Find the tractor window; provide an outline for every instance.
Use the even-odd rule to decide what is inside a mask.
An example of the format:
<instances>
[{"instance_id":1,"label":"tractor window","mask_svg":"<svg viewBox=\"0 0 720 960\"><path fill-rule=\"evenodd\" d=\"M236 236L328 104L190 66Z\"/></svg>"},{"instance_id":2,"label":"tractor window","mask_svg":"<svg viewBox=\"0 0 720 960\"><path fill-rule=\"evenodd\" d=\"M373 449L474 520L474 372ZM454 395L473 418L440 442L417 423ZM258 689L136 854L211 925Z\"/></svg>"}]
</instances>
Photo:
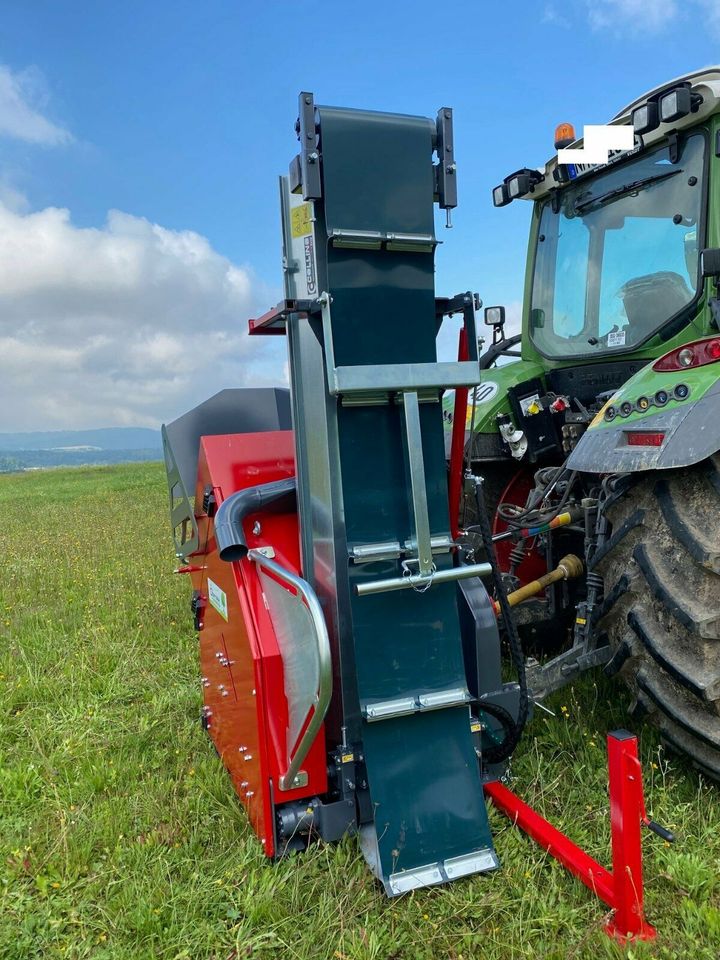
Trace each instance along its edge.
<instances>
[{"instance_id":1,"label":"tractor window","mask_svg":"<svg viewBox=\"0 0 720 960\"><path fill-rule=\"evenodd\" d=\"M553 357L584 356L635 349L695 299L698 289L698 259L705 139L701 133L689 136L676 162L671 162L667 146L637 157L594 177L582 178L562 191L557 213L547 202L542 211L538 233L530 321L531 338L544 355Z\"/></svg>"}]
</instances>

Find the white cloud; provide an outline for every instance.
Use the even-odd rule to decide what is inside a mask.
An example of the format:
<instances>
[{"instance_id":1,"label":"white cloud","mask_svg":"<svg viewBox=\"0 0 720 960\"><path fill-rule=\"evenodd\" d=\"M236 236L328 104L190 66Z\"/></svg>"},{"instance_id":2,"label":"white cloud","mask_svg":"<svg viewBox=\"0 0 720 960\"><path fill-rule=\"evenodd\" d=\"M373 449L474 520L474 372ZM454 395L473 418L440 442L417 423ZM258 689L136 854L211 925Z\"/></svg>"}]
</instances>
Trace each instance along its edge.
<instances>
[{"instance_id":1,"label":"white cloud","mask_svg":"<svg viewBox=\"0 0 720 960\"><path fill-rule=\"evenodd\" d=\"M658 32L677 18L678 10L676 0L649 0L590 0L586 0L590 25L595 29L605 29L603 28L642 30L652 32Z\"/></svg>"},{"instance_id":2,"label":"white cloud","mask_svg":"<svg viewBox=\"0 0 720 960\"><path fill-rule=\"evenodd\" d=\"M696 0L697 5L700 7L700 16L705 29L713 33L716 37L720 37L720 5L717 0Z\"/></svg>"},{"instance_id":3,"label":"white cloud","mask_svg":"<svg viewBox=\"0 0 720 960\"><path fill-rule=\"evenodd\" d=\"M521 333L522 319L522 301L513 301L508 304L506 308L506 313L505 334L508 338Z\"/></svg>"},{"instance_id":4,"label":"white cloud","mask_svg":"<svg viewBox=\"0 0 720 960\"><path fill-rule=\"evenodd\" d=\"M206 238L192 231L173 231L128 214L112 211L102 229L76 227L67 210L51 208L29 214L0 204L0 431L132 424L154 426L181 413L225 386L278 384L284 381L285 339L247 336L247 318L277 299L255 280L249 268L237 266L214 250Z\"/></svg>"},{"instance_id":5,"label":"white cloud","mask_svg":"<svg viewBox=\"0 0 720 960\"><path fill-rule=\"evenodd\" d=\"M70 142L73 138L69 132L48 119L41 111L47 98L44 89L44 82L41 74L35 67L15 73L7 65L0 65L0 136L16 139L31 143L49 146L54 146Z\"/></svg>"},{"instance_id":6,"label":"white cloud","mask_svg":"<svg viewBox=\"0 0 720 960\"><path fill-rule=\"evenodd\" d=\"M647 34L659 34L671 26L682 21L694 23L701 21L705 30L720 38L720 3L716 0L688 0L682 5L676 0L599 0L584 0L590 26L595 30L608 30L622 36L630 35L634 37L643 32Z\"/></svg>"},{"instance_id":7,"label":"white cloud","mask_svg":"<svg viewBox=\"0 0 720 960\"><path fill-rule=\"evenodd\" d=\"M565 28L570 28L570 23L566 15L553 3L547 3L544 8L541 20L542 23Z\"/></svg>"}]
</instances>

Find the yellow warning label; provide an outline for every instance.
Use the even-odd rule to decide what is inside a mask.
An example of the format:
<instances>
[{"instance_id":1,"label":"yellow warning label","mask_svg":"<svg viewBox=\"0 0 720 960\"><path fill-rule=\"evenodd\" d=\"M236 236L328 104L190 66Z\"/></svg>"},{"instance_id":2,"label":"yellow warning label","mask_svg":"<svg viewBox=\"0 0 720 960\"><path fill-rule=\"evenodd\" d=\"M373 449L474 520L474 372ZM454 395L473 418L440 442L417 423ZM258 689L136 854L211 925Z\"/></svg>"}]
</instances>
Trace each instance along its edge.
<instances>
[{"instance_id":1,"label":"yellow warning label","mask_svg":"<svg viewBox=\"0 0 720 960\"><path fill-rule=\"evenodd\" d=\"M312 234L312 211L310 202L306 202L291 209L291 232L293 238L298 238Z\"/></svg>"},{"instance_id":2,"label":"yellow warning label","mask_svg":"<svg viewBox=\"0 0 720 960\"><path fill-rule=\"evenodd\" d=\"M480 722L472 722L471 725L471 732L476 733L477 733L481 732L482 728L482 726Z\"/></svg>"},{"instance_id":3,"label":"yellow warning label","mask_svg":"<svg viewBox=\"0 0 720 960\"><path fill-rule=\"evenodd\" d=\"M352 753L346 753L341 756L341 759L342 763L348 763L353 761L354 759L354 754Z\"/></svg>"},{"instance_id":4,"label":"yellow warning label","mask_svg":"<svg viewBox=\"0 0 720 960\"><path fill-rule=\"evenodd\" d=\"M587 619L578 617L575 622L580 625L585 625L587 621L585 620Z\"/></svg>"}]
</instances>

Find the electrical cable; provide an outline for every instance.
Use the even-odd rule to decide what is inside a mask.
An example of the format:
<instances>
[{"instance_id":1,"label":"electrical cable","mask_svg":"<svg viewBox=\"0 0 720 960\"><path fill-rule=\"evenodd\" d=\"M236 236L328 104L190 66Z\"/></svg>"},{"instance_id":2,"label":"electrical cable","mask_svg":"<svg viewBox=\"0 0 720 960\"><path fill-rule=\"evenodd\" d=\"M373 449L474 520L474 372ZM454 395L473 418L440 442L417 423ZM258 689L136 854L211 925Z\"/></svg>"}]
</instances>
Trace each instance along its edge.
<instances>
[{"instance_id":1,"label":"electrical cable","mask_svg":"<svg viewBox=\"0 0 720 960\"><path fill-rule=\"evenodd\" d=\"M483 757L485 761L491 763L500 762L507 757L503 756L495 756L495 751L504 751L507 739L514 733L515 721L509 711L500 705L490 701L480 701L479 708L479 712L488 714L500 722L505 732L505 739L495 746L483 748Z\"/></svg>"},{"instance_id":2,"label":"electrical cable","mask_svg":"<svg viewBox=\"0 0 720 960\"><path fill-rule=\"evenodd\" d=\"M497 763L508 759L518 744L529 716L529 695L525 667L525 658L518 632L507 597L496 555L484 495L482 478L475 478L475 493L478 511L478 526L491 570L494 584L507 635L512 660L518 676L519 693L518 716L511 726L507 726L507 734L502 743L484 750L484 759L490 763ZM496 709L496 705L484 704L479 707L494 716L505 726L502 718L498 713L505 708Z\"/></svg>"},{"instance_id":3,"label":"electrical cable","mask_svg":"<svg viewBox=\"0 0 720 960\"><path fill-rule=\"evenodd\" d=\"M502 504L498 505L498 515L508 526L519 528L544 524L549 522L561 513L569 498L574 483L578 472L572 471L566 482L562 497L558 503L552 507L542 510L535 508L522 510L518 513L516 505ZM544 502L556 484L552 484L542 497Z\"/></svg>"}]
</instances>

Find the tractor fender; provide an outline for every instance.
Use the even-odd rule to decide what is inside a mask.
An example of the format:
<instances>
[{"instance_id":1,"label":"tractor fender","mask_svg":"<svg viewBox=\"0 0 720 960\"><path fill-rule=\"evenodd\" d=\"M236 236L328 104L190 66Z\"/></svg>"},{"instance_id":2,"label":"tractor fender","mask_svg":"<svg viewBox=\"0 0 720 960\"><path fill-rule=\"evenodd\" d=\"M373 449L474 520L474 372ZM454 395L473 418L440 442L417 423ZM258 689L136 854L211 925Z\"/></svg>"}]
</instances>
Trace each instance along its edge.
<instances>
[{"instance_id":1,"label":"tractor fender","mask_svg":"<svg viewBox=\"0 0 720 960\"><path fill-rule=\"evenodd\" d=\"M682 377L683 385L690 387L687 398L680 400L673 395L676 384L661 383L660 387L670 398L660 409L652 404L644 414L637 409L637 396L654 398L657 393L644 390L639 395L635 376L613 396L597 415L569 457L568 466L571 470L598 473L633 472L684 467L696 464L720 450L720 379L715 379L707 386L707 375L701 380L690 370ZM664 436L645 439L659 445L635 445L630 443L633 434L660 434ZM626 416L617 413L608 421L610 414L621 409L623 403L633 403L635 410ZM680 379L677 374L665 374L676 381ZM656 374L654 388L658 387Z\"/></svg>"}]
</instances>

